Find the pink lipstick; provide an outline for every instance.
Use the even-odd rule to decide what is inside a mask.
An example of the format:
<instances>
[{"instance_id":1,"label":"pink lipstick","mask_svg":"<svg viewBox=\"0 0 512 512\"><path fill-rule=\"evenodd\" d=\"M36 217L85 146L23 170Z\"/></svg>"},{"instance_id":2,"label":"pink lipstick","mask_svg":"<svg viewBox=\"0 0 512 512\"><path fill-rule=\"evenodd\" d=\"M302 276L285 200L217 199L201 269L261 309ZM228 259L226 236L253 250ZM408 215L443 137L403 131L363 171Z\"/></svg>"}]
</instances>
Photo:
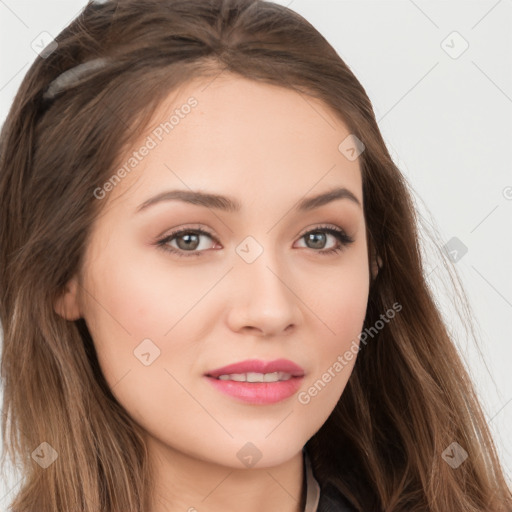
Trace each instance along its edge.
<instances>
[{"instance_id":1,"label":"pink lipstick","mask_svg":"<svg viewBox=\"0 0 512 512\"><path fill-rule=\"evenodd\" d=\"M205 378L218 390L223 393L234 397L245 402L255 404L272 404L285 399L296 393L302 382L304 375L304 370L298 365L286 359L280 359L268 362L252 359L233 364L212 370L205 374Z\"/></svg>"}]
</instances>

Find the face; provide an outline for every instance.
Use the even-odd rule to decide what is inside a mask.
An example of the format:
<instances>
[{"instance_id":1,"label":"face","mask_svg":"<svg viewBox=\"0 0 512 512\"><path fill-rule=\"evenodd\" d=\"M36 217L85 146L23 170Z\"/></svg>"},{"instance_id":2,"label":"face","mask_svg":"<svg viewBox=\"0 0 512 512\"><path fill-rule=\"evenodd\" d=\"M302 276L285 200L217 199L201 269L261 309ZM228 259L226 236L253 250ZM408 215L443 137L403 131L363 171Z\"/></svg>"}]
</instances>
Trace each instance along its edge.
<instances>
[{"instance_id":1,"label":"face","mask_svg":"<svg viewBox=\"0 0 512 512\"><path fill-rule=\"evenodd\" d=\"M213 81L193 81L170 95L158 109L154 122L122 160L127 168L95 195L105 202L102 214L93 226L82 272L75 277L58 308L61 315L84 317L92 336L102 371L116 399L146 432L152 450L183 455L231 467L243 467L245 455L260 457L259 468L276 465L296 455L327 419L343 392L356 359L338 359L358 342L366 311L369 287L369 271L359 159L347 158L338 148L351 132L322 102L286 89L224 74ZM189 202L172 191L221 195L229 199L191 198ZM246 360L258 360L260 365L213 371ZM335 189L347 189L327 200L306 201ZM263 364L277 360L287 360L268 367ZM239 382L246 378L265 382Z\"/></svg>"}]
</instances>

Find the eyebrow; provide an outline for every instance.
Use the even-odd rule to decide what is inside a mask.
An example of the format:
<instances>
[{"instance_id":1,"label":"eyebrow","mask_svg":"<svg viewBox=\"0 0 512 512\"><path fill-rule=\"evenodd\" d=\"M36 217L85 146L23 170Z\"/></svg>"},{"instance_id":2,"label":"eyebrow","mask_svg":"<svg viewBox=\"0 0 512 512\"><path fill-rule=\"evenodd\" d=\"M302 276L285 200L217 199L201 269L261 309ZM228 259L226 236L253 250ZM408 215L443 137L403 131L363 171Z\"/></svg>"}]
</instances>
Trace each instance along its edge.
<instances>
[{"instance_id":1,"label":"eyebrow","mask_svg":"<svg viewBox=\"0 0 512 512\"><path fill-rule=\"evenodd\" d=\"M136 209L136 213L146 209L151 206L164 201L169 201L176 200L192 204L225 211L228 212L239 212L242 208L241 203L236 198L215 194L189 190L169 190L161 193L145 201ZM361 202L351 191L344 187L338 187L312 197L301 199L294 207L295 211L303 212L318 208L333 201L343 199L347 199L361 207Z\"/></svg>"}]
</instances>

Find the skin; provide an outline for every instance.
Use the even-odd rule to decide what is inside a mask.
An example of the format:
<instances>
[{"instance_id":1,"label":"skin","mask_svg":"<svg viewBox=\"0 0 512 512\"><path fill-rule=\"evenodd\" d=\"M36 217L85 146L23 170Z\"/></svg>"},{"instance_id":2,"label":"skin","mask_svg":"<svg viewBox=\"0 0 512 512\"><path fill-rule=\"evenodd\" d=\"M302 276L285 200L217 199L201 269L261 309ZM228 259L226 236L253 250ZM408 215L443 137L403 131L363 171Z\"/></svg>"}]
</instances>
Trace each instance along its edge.
<instances>
[{"instance_id":1,"label":"skin","mask_svg":"<svg viewBox=\"0 0 512 512\"><path fill-rule=\"evenodd\" d=\"M169 95L156 112L151 130L194 95L199 104L106 197L105 209L94 224L82 269L71 281L55 309L69 320L84 317L91 333L103 373L117 400L147 434L148 450L156 471L154 512L231 510L235 505L247 512L266 510L298 512L303 480L302 448L328 418L344 390L356 359L351 360L307 405L297 401L298 392L308 390L356 340L362 328L367 306L370 272L363 208L348 199L340 199L301 214L291 211L297 201L339 186L346 187L363 203L359 160L349 161L337 148L350 132L324 103L291 90L224 74L213 81L194 80ZM202 376L209 370L250 358L269 360L287 358L302 366L306 373L299 391L291 397L271 405L248 404L219 392ZM149 198L169 189L198 190L232 196L242 204L241 212L234 213L176 201L163 201L136 213L136 208ZM183 235L167 244L186 253L183 258L158 248L155 242L177 228L199 228L209 231L217 240L201 235L193 249L201 255L187 256ZM355 240L338 253L323 255L318 251L338 246L337 238L328 233L316 244L303 235L325 224L342 229ZM264 250L250 265L235 250L248 235L254 238ZM133 355L143 339L150 339L161 353L148 367ZM262 455L254 467L246 467L236 455L247 442L253 443ZM147 131L122 162L147 138Z\"/></svg>"}]
</instances>

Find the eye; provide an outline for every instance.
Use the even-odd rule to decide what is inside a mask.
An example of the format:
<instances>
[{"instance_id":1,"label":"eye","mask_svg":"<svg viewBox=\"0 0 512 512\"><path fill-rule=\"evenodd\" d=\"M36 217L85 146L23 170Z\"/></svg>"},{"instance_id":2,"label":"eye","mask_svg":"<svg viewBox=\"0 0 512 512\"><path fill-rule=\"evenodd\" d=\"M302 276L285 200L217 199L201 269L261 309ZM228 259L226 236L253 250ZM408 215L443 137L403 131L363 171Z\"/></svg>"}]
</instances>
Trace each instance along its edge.
<instances>
[{"instance_id":1,"label":"eye","mask_svg":"<svg viewBox=\"0 0 512 512\"><path fill-rule=\"evenodd\" d=\"M163 250L176 254L179 256L199 256L202 251L197 249L201 246L200 239L203 235L216 242L218 241L211 234L204 230L199 228L195 229L187 228L172 232L164 238L157 242L157 246ZM177 247L170 244L176 241ZM204 250L204 243L202 248ZM190 254L184 254L185 252Z\"/></svg>"},{"instance_id":2,"label":"eye","mask_svg":"<svg viewBox=\"0 0 512 512\"><path fill-rule=\"evenodd\" d=\"M320 226L303 234L299 239L306 239L306 243L309 244L308 248L317 249L323 249L314 251L322 255L327 255L341 252L343 250L349 245L353 243L354 239L348 235L340 228L332 226ZM336 246L326 249L322 248L329 236L333 237L337 242Z\"/></svg>"},{"instance_id":3,"label":"eye","mask_svg":"<svg viewBox=\"0 0 512 512\"><path fill-rule=\"evenodd\" d=\"M201 237L205 237L219 244L217 239L210 233L200 228L184 228L171 233L156 242L157 247L163 250L177 255L181 257L198 256L207 249L209 244L201 244ZM349 245L353 243L354 239L346 234L342 229L334 226L320 226L312 230L308 231L301 236L300 240L305 239L307 244L311 244L306 247L322 255L334 254L342 251ZM327 249L323 248L329 236L334 238L336 242L334 246Z\"/></svg>"}]
</instances>

